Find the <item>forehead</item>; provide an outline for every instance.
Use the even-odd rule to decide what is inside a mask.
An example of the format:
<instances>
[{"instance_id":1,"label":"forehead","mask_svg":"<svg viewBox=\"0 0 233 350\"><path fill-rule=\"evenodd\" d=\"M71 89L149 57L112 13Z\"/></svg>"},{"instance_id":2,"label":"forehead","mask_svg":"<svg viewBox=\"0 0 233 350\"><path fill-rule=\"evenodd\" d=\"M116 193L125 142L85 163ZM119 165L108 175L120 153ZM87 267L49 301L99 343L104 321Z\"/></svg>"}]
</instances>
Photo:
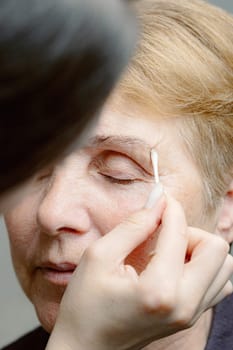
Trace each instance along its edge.
<instances>
[{"instance_id":1,"label":"forehead","mask_svg":"<svg viewBox=\"0 0 233 350\"><path fill-rule=\"evenodd\" d=\"M148 170L151 166L150 157L150 152L152 148L158 152L160 159L163 159L166 163L170 162L171 164L176 163L177 158L182 159L187 162L187 156L183 140L179 131L180 123L182 126L181 117L168 116L156 114L149 110L136 105L132 105L109 103L104 109L101 114L95 129L90 137L85 144L94 150L97 149L112 149L128 155L141 163L141 161L148 165Z\"/></svg>"},{"instance_id":2,"label":"forehead","mask_svg":"<svg viewBox=\"0 0 233 350\"><path fill-rule=\"evenodd\" d=\"M114 104L106 106L100 116L99 121L92 135L89 139L88 144L95 148L104 149L114 149L120 152L122 151L131 155L131 153L144 154L150 155L150 151L156 141L153 134L149 135L149 131L155 128L154 122L152 122L147 118L145 113L135 108L128 108L124 106L120 106L120 108L116 108Z\"/></svg>"},{"instance_id":3,"label":"forehead","mask_svg":"<svg viewBox=\"0 0 233 350\"><path fill-rule=\"evenodd\" d=\"M96 147L99 143L103 143L106 146L111 143L134 148L144 148L148 151L152 148L158 146L161 142L165 142L169 140L169 143L177 142L182 144L179 132L179 126L181 123L182 118L180 117L161 115L150 110L133 104L127 105L125 104L117 105L113 103L107 105L102 112L96 127L92 136L92 140Z\"/></svg>"}]
</instances>

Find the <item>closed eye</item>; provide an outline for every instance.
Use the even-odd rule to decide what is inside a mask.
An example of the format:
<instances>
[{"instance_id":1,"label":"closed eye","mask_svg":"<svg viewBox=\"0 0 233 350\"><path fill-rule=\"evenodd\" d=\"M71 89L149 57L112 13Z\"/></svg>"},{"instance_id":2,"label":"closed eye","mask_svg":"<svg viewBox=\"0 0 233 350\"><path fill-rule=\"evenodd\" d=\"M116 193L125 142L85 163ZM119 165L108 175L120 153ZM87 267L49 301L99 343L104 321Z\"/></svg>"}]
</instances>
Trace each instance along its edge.
<instances>
[{"instance_id":1,"label":"closed eye","mask_svg":"<svg viewBox=\"0 0 233 350\"><path fill-rule=\"evenodd\" d=\"M127 156L123 154L117 152L111 151L105 151L97 156L92 162L91 164L97 173L110 183L124 185L130 185L136 182L143 181L147 179L149 174L147 174L145 170L135 162Z\"/></svg>"},{"instance_id":2,"label":"closed eye","mask_svg":"<svg viewBox=\"0 0 233 350\"><path fill-rule=\"evenodd\" d=\"M107 174L99 173L100 174L108 181L111 183L125 185L129 185L139 181L143 181L142 180L135 178L119 178L108 175Z\"/></svg>"},{"instance_id":3,"label":"closed eye","mask_svg":"<svg viewBox=\"0 0 233 350\"><path fill-rule=\"evenodd\" d=\"M45 180L51 177L53 173L53 169L54 171L53 167L49 167L45 169L42 169L37 175L36 180L40 182L41 181Z\"/></svg>"}]
</instances>

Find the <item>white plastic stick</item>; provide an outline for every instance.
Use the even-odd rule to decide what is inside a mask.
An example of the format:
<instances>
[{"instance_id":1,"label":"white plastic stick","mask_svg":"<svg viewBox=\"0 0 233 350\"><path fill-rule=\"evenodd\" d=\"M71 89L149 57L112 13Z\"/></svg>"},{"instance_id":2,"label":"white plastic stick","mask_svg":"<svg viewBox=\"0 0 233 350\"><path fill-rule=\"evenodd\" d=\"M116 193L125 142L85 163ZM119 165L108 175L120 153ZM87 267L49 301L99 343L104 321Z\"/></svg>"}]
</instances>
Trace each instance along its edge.
<instances>
[{"instance_id":1,"label":"white plastic stick","mask_svg":"<svg viewBox=\"0 0 233 350\"><path fill-rule=\"evenodd\" d=\"M151 152L151 157L153 169L155 182L157 185L159 182L159 178L158 163L158 155L156 151L152 149Z\"/></svg>"},{"instance_id":2,"label":"white plastic stick","mask_svg":"<svg viewBox=\"0 0 233 350\"><path fill-rule=\"evenodd\" d=\"M155 150L151 150L151 157L154 175L154 178L155 182L153 188L146 203L145 208L152 208L157 202L162 195L163 193L163 188L162 184L159 180L158 161L158 155L156 151Z\"/></svg>"}]
</instances>

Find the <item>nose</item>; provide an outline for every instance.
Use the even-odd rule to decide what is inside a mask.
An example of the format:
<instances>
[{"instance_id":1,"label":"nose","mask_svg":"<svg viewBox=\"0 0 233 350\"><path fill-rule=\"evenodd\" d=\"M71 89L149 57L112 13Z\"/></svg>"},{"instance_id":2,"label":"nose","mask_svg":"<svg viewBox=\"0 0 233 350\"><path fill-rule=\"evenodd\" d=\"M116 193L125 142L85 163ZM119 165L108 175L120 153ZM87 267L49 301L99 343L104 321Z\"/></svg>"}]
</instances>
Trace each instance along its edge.
<instances>
[{"instance_id":1,"label":"nose","mask_svg":"<svg viewBox=\"0 0 233 350\"><path fill-rule=\"evenodd\" d=\"M72 180L63 178L64 179L54 179L52 184L50 184L49 188L43 196L39 205L37 215L37 221L41 230L48 235L53 236L59 235L60 233L64 232L75 234L83 234L89 231L91 222L88 209L85 205L85 187L82 183L78 184L76 181L75 185Z\"/></svg>"}]
</instances>

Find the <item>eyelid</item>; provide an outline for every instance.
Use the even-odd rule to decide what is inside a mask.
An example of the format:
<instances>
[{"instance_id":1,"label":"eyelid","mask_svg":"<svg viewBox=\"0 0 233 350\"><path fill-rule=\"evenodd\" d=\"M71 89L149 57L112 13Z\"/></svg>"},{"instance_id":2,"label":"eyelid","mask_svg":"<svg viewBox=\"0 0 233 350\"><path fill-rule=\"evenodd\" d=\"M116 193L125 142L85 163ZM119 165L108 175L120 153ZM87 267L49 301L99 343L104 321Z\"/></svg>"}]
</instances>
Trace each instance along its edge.
<instances>
[{"instance_id":1,"label":"eyelid","mask_svg":"<svg viewBox=\"0 0 233 350\"><path fill-rule=\"evenodd\" d=\"M44 169L39 172L36 177L37 181L41 181L51 176L53 172L53 168L51 167Z\"/></svg>"},{"instance_id":2,"label":"eyelid","mask_svg":"<svg viewBox=\"0 0 233 350\"><path fill-rule=\"evenodd\" d=\"M106 169L111 170L116 169L120 171L122 170L122 166L125 166L125 171L135 172L140 173L140 174L146 176L148 172L144 169L142 167L138 162L124 154L119 152L113 151L106 151L96 157L92 160L92 164L96 165L94 166L102 167ZM112 161L113 163L110 162Z\"/></svg>"}]
</instances>

